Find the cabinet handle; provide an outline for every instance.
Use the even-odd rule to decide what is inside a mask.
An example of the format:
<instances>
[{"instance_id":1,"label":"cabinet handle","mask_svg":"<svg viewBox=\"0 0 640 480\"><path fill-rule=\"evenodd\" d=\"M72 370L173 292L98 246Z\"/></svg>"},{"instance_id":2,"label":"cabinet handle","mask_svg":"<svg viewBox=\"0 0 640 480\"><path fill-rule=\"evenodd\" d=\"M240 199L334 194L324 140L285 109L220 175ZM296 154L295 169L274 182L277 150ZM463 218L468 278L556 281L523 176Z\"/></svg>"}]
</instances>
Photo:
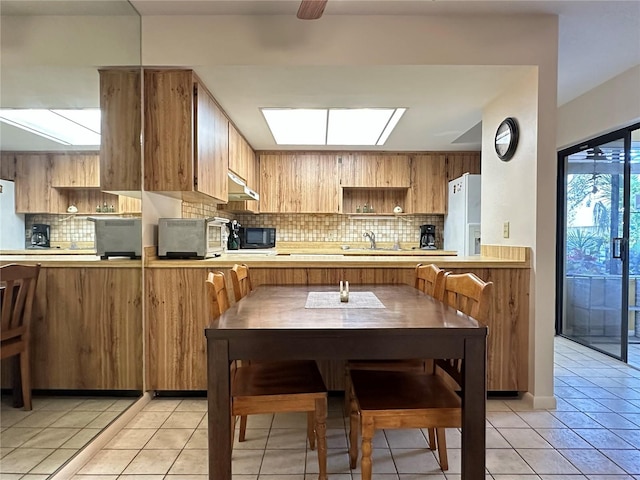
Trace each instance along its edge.
<instances>
[{"instance_id":1,"label":"cabinet handle","mask_svg":"<svg viewBox=\"0 0 640 480\"><path fill-rule=\"evenodd\" d=\"M616 237L614 238L613 239L613 243L612 254L613 258L622 259L623 239L622 237Z\"/></svg>"}]
</instances>

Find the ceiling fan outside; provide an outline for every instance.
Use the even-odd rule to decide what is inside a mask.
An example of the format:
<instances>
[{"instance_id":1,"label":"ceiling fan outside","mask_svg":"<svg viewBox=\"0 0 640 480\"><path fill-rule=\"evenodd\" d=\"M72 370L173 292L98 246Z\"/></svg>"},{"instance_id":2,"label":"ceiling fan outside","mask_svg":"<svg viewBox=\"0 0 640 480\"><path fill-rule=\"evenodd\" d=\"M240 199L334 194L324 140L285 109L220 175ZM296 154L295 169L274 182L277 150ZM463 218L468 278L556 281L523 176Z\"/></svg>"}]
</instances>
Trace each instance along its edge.
<instances>
[{"instance_id":1,"label":"ceiling fan outside","mask_svg":"<svg viewBox=\"0 0 640 480\"><path fill-rule=\"evenodd\" d=\"M322 15L328 0L302 0L299 8L297 14L297 18L305 20L310 20L319 19Z\"/></svg>"}]
</instances>

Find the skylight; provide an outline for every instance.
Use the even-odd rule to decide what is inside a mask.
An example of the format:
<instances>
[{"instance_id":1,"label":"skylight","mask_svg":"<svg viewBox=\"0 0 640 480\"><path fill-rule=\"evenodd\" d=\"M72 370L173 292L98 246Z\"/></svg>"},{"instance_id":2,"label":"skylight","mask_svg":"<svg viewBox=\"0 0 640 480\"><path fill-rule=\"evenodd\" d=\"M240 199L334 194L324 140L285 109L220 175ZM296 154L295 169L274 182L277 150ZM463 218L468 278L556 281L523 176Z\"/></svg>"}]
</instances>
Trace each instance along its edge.
<instances>
[{"instance_id":1,"label":"skylight","mask_svg":"<svg viewBox=\"0 0 640 480\"><path fill-rule=\"evenodd\" d=\"M343 108L321 109L269 108L261 108L274 139L278 145L359 145L363 146L384 145L388 137L406 110L405 108Z\"/></svg>"},{"instance_id":2,"label":"skylight","mask_svg":"<svg viewBox=\"0 0 640 480\"><path fill-rule=\"evenodd\" d=\"M33 133L64 145L92 146L100 145L100 109L0 109L0 121Z\"/></svg>"}]
</instances>

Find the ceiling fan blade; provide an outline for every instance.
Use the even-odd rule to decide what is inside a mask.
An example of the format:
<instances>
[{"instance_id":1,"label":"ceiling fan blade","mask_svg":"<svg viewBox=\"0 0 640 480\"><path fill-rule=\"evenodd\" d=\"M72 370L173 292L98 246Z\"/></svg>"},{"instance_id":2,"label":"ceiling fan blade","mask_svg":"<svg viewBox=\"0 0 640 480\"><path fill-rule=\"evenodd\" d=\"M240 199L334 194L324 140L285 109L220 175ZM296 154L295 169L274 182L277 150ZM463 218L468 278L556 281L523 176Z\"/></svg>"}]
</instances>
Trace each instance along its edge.
<instances>
[{"instance_id":1,"label":"ceiling fan blade","mask_svg":"<svg viewBox=\"0 0 640 480\"><path fill-rule=\"evenodd\" d=\"M309 20L319 19L322 15L328 0L302 0L296 16L300 19Z\"/></svg>"}]
</instances>

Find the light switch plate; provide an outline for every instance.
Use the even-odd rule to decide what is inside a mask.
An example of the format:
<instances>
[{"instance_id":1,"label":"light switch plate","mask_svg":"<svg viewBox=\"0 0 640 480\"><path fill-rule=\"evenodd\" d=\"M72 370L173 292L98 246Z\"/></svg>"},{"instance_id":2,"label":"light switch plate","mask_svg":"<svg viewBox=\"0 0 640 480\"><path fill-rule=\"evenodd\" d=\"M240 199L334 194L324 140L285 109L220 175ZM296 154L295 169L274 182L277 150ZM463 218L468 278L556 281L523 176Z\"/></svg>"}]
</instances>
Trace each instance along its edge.
<instances>
[{"instance_id":1,"label":"light switch plate","mask_svg":"<svg viewBox=\"0 0 640 480\"><path fill-rule=\"evenodd\" d=\"M510 225L509 227L509 222L504 222L503 227L503 238L509 238L509 231Z\"/></svg>"}]
</instances>

